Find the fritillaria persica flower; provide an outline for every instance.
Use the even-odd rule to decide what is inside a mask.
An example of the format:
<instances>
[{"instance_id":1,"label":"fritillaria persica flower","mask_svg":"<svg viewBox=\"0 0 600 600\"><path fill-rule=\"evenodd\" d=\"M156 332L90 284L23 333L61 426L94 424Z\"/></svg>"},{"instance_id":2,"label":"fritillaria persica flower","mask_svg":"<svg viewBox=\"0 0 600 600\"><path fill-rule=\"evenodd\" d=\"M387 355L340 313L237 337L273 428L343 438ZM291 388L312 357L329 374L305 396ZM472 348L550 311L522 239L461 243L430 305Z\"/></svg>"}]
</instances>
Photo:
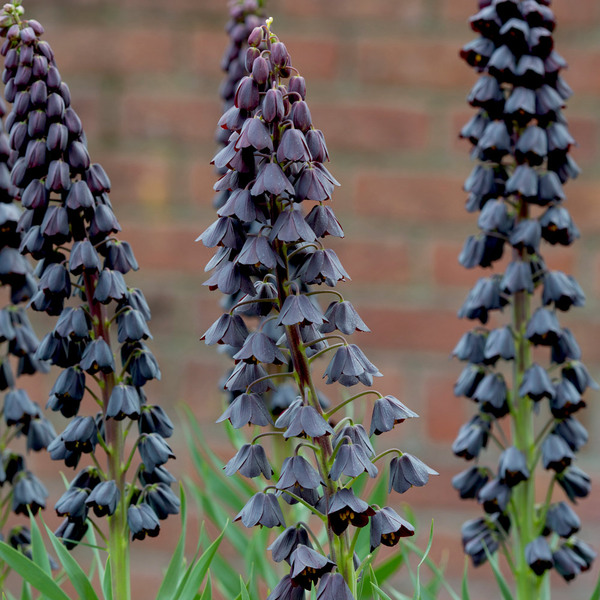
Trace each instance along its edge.
<instances>
[{"instance_id":1,"label":"fritillaria persica flower","mask_svg":"<svg viewBox=\"0 0 600 600\"><path fill-rule=\"evenodd\" d=\"M217 219L197 239L216 252L206 270L213 271L205 285L228 296L227 310L202 336L207 345L224 345L235 364L224 384L231 401L218 421L228 421L235 429L250 425L271 428L243 445L225 467L226 474L269 479L276 473L273 484L254 494L235 518L248 527L259 526L283 529L270 546L275 562L289 561L290 571L269 594L269 600L301 599L314 585L318 598L356 598L358 573L350 537L371 523L372 547L397 545L401 538L414 534L414 529L390 508L372 506L353 492L353 482L364 474L375 478L379 472L374 462L392 453L391 488L403 492L412 486L423 486L434 471L417 459L394 448L376 456L370 439L417 415L397 399L371 389L356 393L332 408L315 387L317 371L329 385L337 383L346 388L371 385L382 374L358 346L342 336L369 330L354 307L334 288L349 277L336 254L323 243L328 236L344 237L343 231L330 206L331 194L339 184L325 165L329 157L323 133L314 125L307 98L307 83L293 66L286 46L274 35L268 22L249 31L244 59L244 72L219 123L223 147L212 160L221 176L213 188L219 195ZM372 396L370 432L352 417L331 418L349 403ZM291 503L296 511L305 509L327 529L326 549L306 521L285 524ZM257 441L268 435L277 441L277 454ZM510 349L506 339L497 342L501 355ZM329 358L329 363L319 367L321 357Z\"/></svg>"},{"instance_id":2,"label":"fritillaria persica flower","mask_svg":"<svg viewBox=\"0 0 600 600\"><path fill-rule=\"evenodd\" d=\"M467 101L478 111L460 132L472 145L472 157L478 162L466 182L468 212L479 212L479 233L468 238L459 259L464 268L491 267L493 272L479 280L460 309L459 316L479 322L476 329L462 337L453 354L468 363L456 384L454 392L477 403L477 414L461 429L453 446L456 455L478 463L455 477L452 482L462 498L476 498L488 515L483 519L467 522L463 528L464 549L477 566L500 548L508 558L515 579L517 600L539 599L547 572L553 567L568 581L589 567L595 555L592 551L584 558L571 549L583 543L573 536L581 526L574 512L554 493L560 485L571 500L589 495L590 478L574 464L576 452L587 442L587 432L574 415L586 405L583 396L587 389L598 387L580 361L582 353L571 331L560 324L561 313L585 303L584 292L572 276L549 268L544 261L544 244L570 246L580 235L570 216L564 185L580 171L568 152L576 140L570 135L563 109L572 92L560 74L567 63L555 49L552 35L557 22L547 0L479 0L479 11L469 21L478 37L463 48L459 54L479 75ZM546 470L549 486L544 503L536 504L535 485L540 470ZM490 439L502 449L497 467L488 466L483 453ZM494 271L498 260L503 257L509 260L504 274ZM498 317L489 325L491 314L504 313L506 325ZM519 533L510 540L510 526Z\"/></svg>"},{"instance_id":3,"label":"fritillaria persica flower","mask_svg":"<svg viewBox=\"0 0 600 600\"><path fill-rule=\"evenodd\" d=\"M114 236L121 230L109 198L111 182L103 167L91 161L82 122L71 103L71 94L58 69L51 46L42 37L44 30L38 21L24 19L20 4L6 4L0 16L0 33L5 39L0 52L4 58L5 98L13 107L5 122L10 135L8 192L19 199L24 210L13 224L7 220L11 240L6 249L13 254L17 235L19 251L37 261L37 284L22 266L21 283L14 278L15 299L30 296L31 309L59 317L38 347L24 322L12 324L14 344L28 369L45 360L62 369L53 387L47 406L71 420L48 447L52 457L76 469L82 460L87 463L57 504L57 512L67 517L57 532L70 548L82 538L91 516L108 518L114 596L128 599L128 538L140 539L159 533L157 510L164 516L177 512L177 501L164 494L159 497L150 474L174 457L165 439L174 429L163 410L148 403L143 388L148 381L160 378L160 369L147 343L151 336L147 323L151 314L141 291L127 286L124 275L138 267L130 245ZM20 496L14 500L18 509L43 505L40 490L25 471L17 476ZM9 412L24 428L37 417L22 396ZM137 436L133 451L125 453L124 439L130 430ZM31 446L41 446L48 437L35 426ZM99 412L84 416L89 404ZM132 477L129 467L139 465L138 472ZM161 475L162 485L170 486L170 479ZM134 464L135 448L139 458Z\"/></svg>"}]
</instances>

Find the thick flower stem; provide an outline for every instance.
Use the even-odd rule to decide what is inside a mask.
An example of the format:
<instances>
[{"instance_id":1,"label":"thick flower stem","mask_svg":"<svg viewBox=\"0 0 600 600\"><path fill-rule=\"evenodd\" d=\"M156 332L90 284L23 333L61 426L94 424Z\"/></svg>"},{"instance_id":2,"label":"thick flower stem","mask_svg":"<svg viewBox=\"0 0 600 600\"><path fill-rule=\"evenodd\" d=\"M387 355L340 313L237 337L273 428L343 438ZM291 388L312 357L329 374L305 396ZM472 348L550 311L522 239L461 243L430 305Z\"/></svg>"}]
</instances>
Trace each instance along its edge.
<instances>
[{"instance_id":1,"label":"thick flower stem","mask_svg":"<svg viewBox=\"0 0 600 600\"><path fill-rule=\"evenodd\" d=\"M106 419L106 412L111 394L115 384L115 378L114 373L101 373L102 398L106 440L109 451L107 455L108 464L107 479L115 481L120 492L120 501L114 514L108 517L109 527L109 553L111 564L113 597L122 600L130 600L129 545L127 527L125 480L126 470L123 465L124 443L123 436L119 422L113 419ZM94 291L98 276L84 274L84 284L95 336L103 339L110 347L110 336L104 306L94 300Z\"/></svg>"},{"instance_id":2,"label":"thick flower stem","mask_svg":"<svg viewBox=\"0 0 600 600\"><path fill-rule=\"evenodd\" d=\"M320 405L309 362L300 333L299 325L285 326L288 345L290 349L293 366L298 378L298 384L304 398L326 419L325 413ZM336 536L328 524L327 530L331 559L338 565L338 571L343 575L351 590L355 588L353 558L343 537L339 538L339 548L336 548ZM325 484L325 505L328 509L332 497L337 490L337 484L328 477L333 449L329 436L323 436L312 440L320 447L321 452L316 452L319 473ZM279 265L277 269L277 282L279 306L282 306L288 294L286 287L289 277L287 252L283 244L277 242L276 247L279 254L283 259L283 266Z\"/></svg>"},{"instance_id":3,"label":"thick flower stem","mask_svg":"<svg viewBox=\"0 0 600 600\"><path fill-rule=\"evenodd\" d=\"M535 502L535 480L533 473L536 452L533 401L527 397L520 397L519 392L525 371L532 365L531 344L525 336L527 323L530 317L531 296L525 291L515 293L513 308L513 323L516 336L516 355L514 364L512 400L512 420L514 445L523 453L532 474L529 479L518 484L513 490L514 501L511 505L514 514L511 515L514 525L518 530L518 535L514 535L514 549L516 569L517 600L538 600L543 579L535 574L528 565L525 556L525 547L542 533L536 521ZM528 215L528 207L526 201L520 200L518 219L526 219ZM515 258L521 261L524 257L523 251L514 249Z\"/></svg>"}]
</instances>

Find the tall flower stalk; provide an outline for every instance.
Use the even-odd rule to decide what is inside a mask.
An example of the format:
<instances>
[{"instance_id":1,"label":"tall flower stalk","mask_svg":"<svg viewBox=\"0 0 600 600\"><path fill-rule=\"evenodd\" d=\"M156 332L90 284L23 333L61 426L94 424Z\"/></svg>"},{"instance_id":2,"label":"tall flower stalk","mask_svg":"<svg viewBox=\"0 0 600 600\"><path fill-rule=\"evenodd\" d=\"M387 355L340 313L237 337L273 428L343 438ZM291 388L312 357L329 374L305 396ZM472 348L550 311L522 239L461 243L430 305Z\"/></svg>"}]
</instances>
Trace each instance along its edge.
<instances>
[{"instance_id":1,"label":"tall flower stalk","mask_svg":"<svg viewBox=\"0 0 600 600\"><path fill-rule=\"evenodd\" d=\"M41 481L27 468L25 456L11 447L20 437L24 437L27 452L44 450L53 440L56 434L50 422L46 419L37 403L31 400L26 391L18 387L18 381L21 376L48 372L48 365L37 360L34 356L39 342L31 326L24 307L37 288L30 264L18 251L22 236L16 231L21 212L11 195L9 139L0 120L0 285L9 302L0 311L0 390L3 394L1 407L2 422L0 426L0 540L12 513L27 516L29 510L33 515L46 506L47 490ZM17 525L7 532L7 539L12 546L30 555L31 535L26 525ZM0 564L0 588L9 571ZM4 103L0 101L0 118L5 117L6 109Z\"/></svg>"},{"instance_id":2,"label":"tall flower stalk","mask_svg":"<svg viewBox=\"0 0 600 600\"><path fill-rule=\"evenodd\" d=\"M486 515L463 525L463 545L477 566L501 547L515 579L518 600L539 599L553 567L568 581L589 568L596 553L574 535L581 528L578 516L556 493L560 487L570 501L589 495L590 478L574 464L576 452L586 443L588 434L574 414L585 406L583 395L589 387L598 388L580 359L582 354L570 330L559 325L558 314L585 303L583 291L572 276L547 268L541 253L542 243L569 246L580 236L568 212L563 185L580 171L568 152L574 142L562 111L572 92L559 73L567 64L552 46L555 18L547 3L533 0L479 0L480 11L469 20L478 37L461 49L461 57L481 75L467 99L478 111L460 133L473 144L472 157L479 162L466 181L467 211L479 213L480 234L468 238L459 260L465 268L491 267L506 254L510 260L504 274L497 272L476 282L458 315L482 323L461 338L453 354L468 363L455 386L455 394L475 401L478 412L460 431L452 449L458 455L477 464L453 478L462 498L477 498ZM501 450L497 468L481 465L480 454L491 439ZM505 308L511 319L503 326L494 313ZM536 497L536 480L548 489L544 496ZM487 326L491 315L494 328Z\"/></svg>"},{"instance_id":3,"label":"tall flower stalk","mask_svg":"<svg viewBox=\"0 0 600 600\"><path fill-rule=\"evenodd\" d=\"M147 325L151 313L140 289L128 288L123 275L138 267L130 245L113 237L120 229L109 199L110 180L100 165L91 163L81 122L71 103L69 88L62 80L50 45L41 39L43 28L36 20L23 20L20 2L5 5L0 20L3 43L5 96L13 108L5 123L10 135L12 169L10 179L13 192L25 210L16 228L22 234L21 253L37 260L38 285L31 301L31 309L59 317L53 330L45 336L35 355L63 369L53 386L47 406L70 420L65 430L47 447L52 458L76 469L85 454L88 462L56 504L57 513L66 518L56 533L69 549L81 540L91 522L108 547L112 568L114 598L130 599L129 564L129 541L159 534L160 520L179 511L179 500L169 486L175 480L162 466L174 456L166 440L174 429L162 407L148 404L143 387L147 382L160 377L159 365L145 342L151 335ZM102 528L99 519L107 516L108 532ZM127 443L129 434L137 430L134 443Z\"/></svg>"},{"instance_id":4,"label":"tall flower stalk","mask_svg":"<svg viewBox=\"0 0 600 600\"><path fill-rule=\"evenodd\" d=\"M207 268L215 271L206 283L210 289L241 296L204 334L205 343L229 346L236 364L224 387L237 395L218 421L228 420L235 429L250 425L271 428L251 438L226 465L226 473L277 480L253 496L235 518L248 527L257 525L284 529L270 547L274 561L290 563L290 570L270 593L270 600L298 599L317 584L319 598L348 598L357 596L357 582L366 564L353 552L360 528L371 525L371 551L381 544L395 546L403 536L413 535L414 528L389 507L372 506L354 494L353 483L364 473L376 478L378 471L375 461L391 455L389 489L402 493L414 485L422 487L435 472L415 457L394 448L376 456L369 435L384 433L415 414L392 396L385 396L370 388L329 409L323 407L316 384L315 365L319 357L333 355L322 377L346 387L371 384L380 373L357 346L341 336L368 330L352 305L334 287L349 277L334 252L322 244L326 235L343 236L343 231L328 203L338 183L323 164L329 159L323 133L314 127L306 98L306 82L292 66L289 52L266 24L251 31L245 58L246 73L237 86L233 103L218 123L228 134L228 142L212 162L225 172L215 185L216 192L229 192L227 201L218 211L219 217L199 238L205 246L218 249ZM295 399L274 422L264 396L287 380L295 385ZM284 462L271 464L261 442L272 436L291 441ZM371 430L368 435L363 425L340 411L357 400L372 405ZM308 516L287 527L279 501L282 497L301 505ZM326 529L326 542L321 544L315 522ZM330 301L325 311L321 308L320 297ZM285 365L285 369L272 370L272 365Z\"/></svg>"}]
</instances>

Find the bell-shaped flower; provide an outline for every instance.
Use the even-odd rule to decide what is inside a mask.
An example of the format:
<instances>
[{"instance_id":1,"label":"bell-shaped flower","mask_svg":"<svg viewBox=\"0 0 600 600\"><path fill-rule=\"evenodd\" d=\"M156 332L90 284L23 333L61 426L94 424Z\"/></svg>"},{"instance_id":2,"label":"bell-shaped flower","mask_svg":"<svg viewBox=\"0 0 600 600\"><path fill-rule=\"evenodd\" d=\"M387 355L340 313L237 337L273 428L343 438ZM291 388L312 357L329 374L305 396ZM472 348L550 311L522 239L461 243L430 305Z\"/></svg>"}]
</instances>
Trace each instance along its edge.
<instances>
[{"instance_id":1,"label":"bell-shaped flower","mask_svg":"<svg viewBox=\"0 0 600 600\"><path fill-rule=\"evenodd\" d=\"M489 480L489 476L486 470L476 466L473 466L452 477L452 486L458 491L461 499L476 498L479 491L487 482Z\"/></svg>"},{"instance_id":2,"label":"bell-shaped flower","mask_svg":"<svg viewBox=\"0 0 600 600\"><path fill-rule=\"evenodd\" d=\"M333 496L330 500L327 512L329 526L338 537L346 530L349 525L357 527L363 527L367 525L370 517L376 513L367 503L355 496L351 489L345 488L341 488Z\"/></svg>"},{"instance_id":3,"label":"bell-shaped flower","mask_svg":"<svg viewBox=\"0 0 600 600\"><path fill-rule=\"evenodd\" d=\"M349 344L339 347L323 375L327 378L326 384L330 384L338 381L343 385L347 387L355 385L360 382L368 386L372 385L373 376L382 376L379 371L366 357L357 345L353 344Z\"/></svg>"},{"instance_id":4,"label":"bell-shaped flower","mask_svg":"<svg viewBox=\"0 0 600 600\"><path fill-rule=\"evenodd\" d=\"M527 544L525 548L525 559L530 568L537 576L541 576L547 570L551 569L554 563L551 549L547 541L544 537L540 536Z\"/></svg>"},{"instance_id":5,"label":"bell-shaped flower","mask_svg":"<svg viewBox=\"0 0 600 600\"><path fill-rule=\"evenodd\" d=\"M419 459L412 455L404 452L400 457L394 457L390 463L389 493L393 490L399 493L404 493L413 486L418 487L424 486L429 480L430 475L438 475L438 472L429 467Z\"/></svg>"},{"instance_id":6,"label":"bell-shaped flower","mask_svg":"<svg viewBox=\"0 0 600 600\"><path fill-rule=\"evenodd\" d=\"M245 527L249 528L257 525L264 526L269 528L281 526L285 526L285 521L275 494L259 492L253 495L234 519L234 521L241 520Z\"/></svg>"},{"instance_id":7,"label":"bell-shaped flower","mask_svg":"<svg viewBox=\"0 0 600 600\"><path fill-rule=\"evenodd\" d=\"M374 515L371 517L370 538L370 550L371 552L381 544L390 547L396 546L402 537L409 537L415 535L415 529L410 523L401 517L390 507L385 507L380 510L376 510Z\"/></svg>"}]
</instances>

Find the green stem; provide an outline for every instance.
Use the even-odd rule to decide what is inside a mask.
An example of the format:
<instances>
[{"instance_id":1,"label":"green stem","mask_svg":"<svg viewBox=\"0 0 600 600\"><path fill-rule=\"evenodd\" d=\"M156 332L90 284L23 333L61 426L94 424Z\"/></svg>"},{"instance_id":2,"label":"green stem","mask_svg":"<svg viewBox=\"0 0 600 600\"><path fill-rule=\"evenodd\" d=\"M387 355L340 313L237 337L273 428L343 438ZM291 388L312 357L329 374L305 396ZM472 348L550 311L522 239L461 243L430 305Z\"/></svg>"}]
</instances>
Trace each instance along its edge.
<instances>
[{"instance_id":1,"label":"green stem","mask_svg":"<svg viewBox=\"0 0 600 600\"><path fill-rule=\"evenodd\" d=\"M375 390L367 390L349 398L345 400L326 413L326 418L330 418L335 413L346 405L361 397L371 394L376 394L379 398L383 398L383 395L379 392Z\"/></svg>"},{"instance_id":2,"label":"green stem","mask_svg":"<svg viewBox=\"0 0 600 600\"><path fill-rule=\"evenodd\" d=\"M108 517L109 529L108 542L109 552L112 568L112 583L113 597L120 600L130 600L131 596L129 557L129 537L126 517L127 513L125 486L126 470L123 465L124 444L120 422L106 418L106 411L111 394L115 384L115 373L101 373L101 381L102 399L106 437L106 444L110 451L107 455L108 468L107 473L107 479L115 481L120 492L120 501L114 514ZM84 273L83 278L88 303L92 317L94 332L96 338L102 337L110 348L110 336L104 306L93 299L94 291L98 276Z\"/></svg>"},{"instance_id":3,"label":"green stem","mask_svg":"<svg viewBox=\"0 0 600 600\"><path fill-rule=\"evenodd\" d=\"M525 290L515 293L513 305L513 328L516 339L516 355L513 367L513 387L511 408L513 443L525 456L527 465L533 465L535 457L535 428L533 402L529 397L520 397L519 392L525 371L532 365L531 344L525 336L526 326L530 317L531 297ZM548 574L539 577L530 569L525 557L525 547L540 535L541 531L537 525L535 501L535 475L532 469L529 479L515 486L513 491L512 520L518 533L514 538L514 560L513 571L516 582L516 600L539 600L541 587L544 579ZM519 199L517 222L528 218L528 206L524 199ZM528 260L525 251L521 249L513 249L513 260Z\"/></svg>"}]
</instances>

